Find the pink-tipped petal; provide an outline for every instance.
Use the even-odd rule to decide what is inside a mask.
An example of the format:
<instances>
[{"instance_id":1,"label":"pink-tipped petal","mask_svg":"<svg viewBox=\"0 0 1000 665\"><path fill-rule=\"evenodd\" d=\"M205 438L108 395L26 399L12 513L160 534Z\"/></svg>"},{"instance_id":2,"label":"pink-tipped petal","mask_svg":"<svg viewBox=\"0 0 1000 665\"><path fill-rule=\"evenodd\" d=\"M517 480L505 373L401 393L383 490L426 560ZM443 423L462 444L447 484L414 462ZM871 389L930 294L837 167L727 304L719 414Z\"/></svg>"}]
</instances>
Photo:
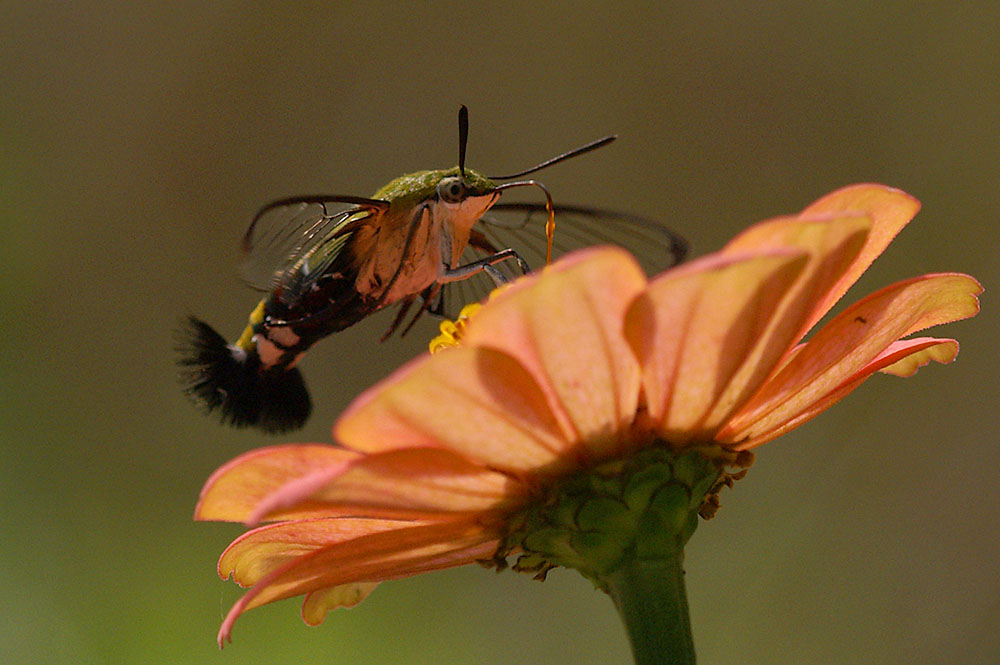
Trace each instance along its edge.
<instances>
[{"instance_id":1,"label":"pink-tipped petal","mask_svg":"<svg viewBox=\"0 0 1000 665\"><path fill-rule=\"evenodd\" d=\"M326 547L375 533L396 529L407 528L432 521L425 521L389 519L373 519L348 517L299 520L269 524L246 532L231 543L222 554L218 562L218 573L223 580L231 576L236 583L244 587L251 586L276 569L304 555Z\"/></svg>"},{"instance_id":2,"label":"pink-tipped petal","mask_svg":"<svg viewBox=\"0 0 1000 665\"><path fill-rule=\"evenodd\" d=\"M261 448L241 455L228 462L215 471L205 483L195 510L195 519L240 522L246 522L256 506L266 497L289 482L322 469L337 468L360 457L356 452L324 444L291 444ZM288 513L279 517L287 519L306 516Z\"/></svg>"},{"instance_id":3,"label":"pink-tipped petal","mask_svg":"<svg viewBox=\"0 0 1000 665\"><path fill-rule=\"evenodd\" d=\"M748 255L711 255L664 274L654 280L626 314L625 333L643 369L643 384L649 414L659 425L660 434L677 444L702 436L705 420L749 353L759 341L787 290L793 285L809 258L804 252L774 251Z\"/></svg>"},{"instance_id":4,"label":"pink-tipped petal","mask_svg":"<svg viewBox=\"0 0 1000 665\"><path fill-rule=\"evenodd\" d=\"M704 426L708 431L717 428L774 373L780 361L813 324L816 304L854 263L866 240L872 224L868 216L849 216L804 219L800 217L780 218L757 224L741 234L722 251L724 255L750 254L768 250L781 249L806 253L809 259L765 320L759 322L756 342L748 351L738 372L734 374L724 392L718 398L711 414L705 419Z\"/></svg>"},{"instance_id":5,"label":"pink-tipped petal","mask_svg":"<svg viewBox=\"0 0 1000 665\"><path fill-rule=\"evenodd\" d=\"M876 371L904 376L911 376L921 367L927 364L932 360L944 364L953 361L958 351L958 343L953 339L915 338L896 342L848 379L789 420L769 430L758 432L750 438L742 441L732 448L739 450L751 449L777 438L807 422L835 404L852 392Z\"/></svg>"},{"instance_id":6,"label":"pink-tipped petal","mask_svg":"<svg viewBox=\"0 0 1000 665\"><path fill-rule=\"evenodd\" d=\"M872 219L873 225L865 245L851 266L818 303L807 329L811 328L830 310L917 213L922 205L918 200L901 190L874 183L863 183L844 187L824 196L808 206L800 215L804 217L819 215L840 215L846 212L862 212Z\"/></svg>"},{"instance_id":7,"label":"pink-tipped petal","mask_svg":"<svg viewBox=\"0 0 1000 665\"><path fill-rule=\"evenodd\" d=\"M640 267L628 253L616 248L593 248L569 255L544 270L542 276L501 291L470 321L464 340L468 346L497 348L518 359L541 387L554 413L564 428L566 440L583 442L596 458L604 457L618 446L621 433L633 418L637 403L640 377L638 367L622 334L622 322L626 306L645 288L646 280Z\"/></svg>"},{"instance_id":8,"label":"pink-tipped petal","mask_svg":"<svg viewBox=\"0 0 1000 665\"><path fill-rule=\"evenodd\" d=\"M973 278L959 274L927 275L897 283L871 295L843 311L817 333L748 403L741 408L718 434L720 441L739 442L746 438L757 438L764 432L770 431L806 412L818 401L875 359L899 339L929 327L970 317L978 312L978 295L983 289Z\"/></svg>"},{"instance_id":9,"label":"pink-tipped petal","mask_svg":"<svg viewBox=\"0 0 1000 665\"><path fill-rule=\"evenodd\" d=\"M488 561L493 557L499 545L499 541L491 540L484 542L477 542L469 546L447 549L433 556L392 563L384 568L382 581L387 581L462 565L473 562ZM366 594L356 600L354 604L364 599L379 582L373 583L360 583L335 587L337 591L333 594L332 603L320 598L313 600L313 594L323 594L327 589L307 594L303 606L303 619L309 625L314 626L322 623L327 612L334 609L354 606L343 603L345 596L347 601L353 600L350 594L354 592Z\"/></svg>"},{"instance_id":10,"label":"pink-tipped petal","mask_svg":"<svg viewBox=\"0 0 1000 665\"><path fill-rule=\"evenodd\" d=\"M307 517L328 517L333 516L309 498L335 478L341 476L355 460L343 462L337 465L320 468L289 481L260 500L246 518L245 523L249 526L255 526L265 520L281 519L282 516L293 515L303 515ZM354 515L361 517L372 517L372 515ZM284 519L303 519L301 518L288 518Z\"/></svg>"},{"instance_id":11,"label":"pink-tipped petal","mask_svg":"<svg viewBox=\"0 0 1000 665\"><path fill-rule=\"evenodd\" d=\"M920 208L919 201L902 191L882 185L865 183L845 187L820 198L794 217L771 220L754 225L729 242L722 252L741 252L757 248L798 245L796 223L849 217L868 217L872 222L862 247L858 248L848 265L842 266L835 272L829 272L810 302L812 312L802 323L800 337L816 324L857 280L906 224L913 218Z\"/></svg>"},{"instance_id":12,"label":"pink-tipped petal","mask_svg":"<svg viewBox=\"0 0 1000 665\"><path fill-rule=\"evenodd\" d=\"M335 426L334 435L341 443L355 450L372 453L410 447L419 448L435 447L449 449L490 468L515 472L522 472L551 464L568 445L545 402L544 396L533 379L515 359L497 350L460 347L431 356L422 357L365 392L348 408Z\"/></svg>"},{"instance_id":13,"label":"pink-tipped petal","mask_svg":"<svg viewBox=\"0 0 1000 665\"><path fill-rule=\"evenodd\" d=\"M897 342L889 348L888 352L898 356L898 351L908 343L921 345L919 349L911 351L892 363L878 369L882 373L904 378L912 377L921 368L933 361L939 364L948 364L954 361L958 354L959 348L958 341L951 339L916 338Z\"/></svg>"},{"instance_id":14,"label":"pink-tipped petal","mask_svg":"<svg viewBox=\"0 0 1000 665\"><path fill-rule=\"evenodd\" d=\"M352 514L360 516L454 513L490 510L505 505L515 505L524 499L526 488L509 477L476 464L453 452L441 449L417 448L391 451L369 455L325 478L304 478L309 482L294 481L269 497L257 507L252 517L261 518L276 510L293 510L301 503L327 515Z\"/></svg>"},{"instance_id":15,"label":"pink-tipped petal","mask_svg":"<svg viewBox=\"0 0 1000 665\"><path fill-rule=\"evenodd\" d=\"M409 527L373 533L321 548L288 561L265 575L232 607L220 628L218 639L220 646L229 641L233 624L241 613L273 601L340 585L396 579L432 570L467 564L491 556L498 546L499 527L487 528L472 520L457 520Z\"/></svg>"}]
</instances>

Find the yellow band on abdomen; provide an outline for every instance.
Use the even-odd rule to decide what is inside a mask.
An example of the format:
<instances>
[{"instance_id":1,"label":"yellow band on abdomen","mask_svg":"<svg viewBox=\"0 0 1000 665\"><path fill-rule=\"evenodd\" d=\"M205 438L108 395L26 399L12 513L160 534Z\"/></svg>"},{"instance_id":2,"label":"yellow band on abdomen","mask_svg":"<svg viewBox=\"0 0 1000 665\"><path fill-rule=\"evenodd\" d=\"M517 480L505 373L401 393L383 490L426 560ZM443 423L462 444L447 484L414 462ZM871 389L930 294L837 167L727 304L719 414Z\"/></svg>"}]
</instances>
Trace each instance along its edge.
<instances>
[{"instance_id":1,"label":"yellow band on abdomen","mask_svg":"<svg viewBox=\"0 0 1000 665\"><path fill-rule=\"evenodd\" d=\"M237 341L236 346L246 351L252 351L256 349L253 340L255 326L263 322L265 314L264 313L265 300L262 299L250 315L248 324Z\"/></svg>"}]
</instances>

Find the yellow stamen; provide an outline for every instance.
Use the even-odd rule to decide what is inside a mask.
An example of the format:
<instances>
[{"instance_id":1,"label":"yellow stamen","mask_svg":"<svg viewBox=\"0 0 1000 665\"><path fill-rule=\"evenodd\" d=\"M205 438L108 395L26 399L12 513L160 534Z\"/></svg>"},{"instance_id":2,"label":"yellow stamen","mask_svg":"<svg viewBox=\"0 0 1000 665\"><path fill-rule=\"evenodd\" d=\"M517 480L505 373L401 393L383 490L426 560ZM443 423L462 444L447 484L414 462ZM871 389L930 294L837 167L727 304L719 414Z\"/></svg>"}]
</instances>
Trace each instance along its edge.
<instances>
[{"instance_id":1,"label":"yellow stamen","mask_svg":"<svg viewBox=\"0 0 1000 665\"><path fill-rule=\"evenodd\" d=\"M440 334L431 340L429 347L430 353L436 353L444 349L454 347L460 346L468 322L471 318L482 306L480 303L473 303L463 307L458 317L455 321L445 320L439 326Z\"/></svg>"}]
</instances>

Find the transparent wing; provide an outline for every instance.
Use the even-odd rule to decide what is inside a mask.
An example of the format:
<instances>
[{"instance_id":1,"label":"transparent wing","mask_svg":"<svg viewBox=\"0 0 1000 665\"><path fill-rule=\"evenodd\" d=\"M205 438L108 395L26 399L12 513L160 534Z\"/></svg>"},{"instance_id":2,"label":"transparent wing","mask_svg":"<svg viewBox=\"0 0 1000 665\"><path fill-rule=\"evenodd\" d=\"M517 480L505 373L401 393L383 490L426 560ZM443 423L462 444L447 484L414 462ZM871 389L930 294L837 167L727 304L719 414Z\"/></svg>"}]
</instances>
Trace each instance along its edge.
<instances>
[{"instance_id":1,"label":"transparent wing","mask_svg":"<svg viewBox=\"0 0 1000 665\"><path fill-rule=\"evenodd\" d=\"M244 279L257 290L268 291L282 289L282 299L290 302L302 295L323 273L342 251L352 229L374 216L380 215L388 206L387 202L357 197L321 195L294 197L277 200L261 208L255 216L242 241L244 259L241 271Z\"/></svg>"},{"instance_id":2,"label":"transparent wing","mask_svg":"<svg viewBox=\"0 0 1000 665\"><path fill-rule=\"evenodd\" d=\"M583 206L557 205L555 211L556 224L553 245L553 260L567 252L589 246L610 244L624 247L634 255L648 275L656 274L683 261L689 251L686 240L660 222L636 215ZM534 271L545 264L546 244L545 227L547 215L544 205L527 203L497 203L474 226L470 242L462 256L463 265L508 248L514 249ZM480 273L468 279L447 284L441 294L441 300L432 311L453 318L464 304L479 301L496 286L486 273ZM495 266L508 280L522 274L515 261L505 261Z\"/></svg>"}]
</instances>

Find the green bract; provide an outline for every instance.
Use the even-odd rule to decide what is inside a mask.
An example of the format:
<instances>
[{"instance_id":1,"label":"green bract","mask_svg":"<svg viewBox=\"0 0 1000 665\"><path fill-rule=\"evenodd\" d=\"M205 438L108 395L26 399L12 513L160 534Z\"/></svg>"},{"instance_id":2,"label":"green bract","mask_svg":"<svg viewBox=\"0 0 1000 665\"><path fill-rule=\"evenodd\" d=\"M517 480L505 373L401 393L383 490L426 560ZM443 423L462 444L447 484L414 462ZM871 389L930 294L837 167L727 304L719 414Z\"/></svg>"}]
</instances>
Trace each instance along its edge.
<instances>
[{"instance_id":1,"label":"green bract","mask_svg":"<svg viewBox=\"0 0 1000 665\"><path fill-rule=\"evenodd\" d=\"M605 578L616 571L626 559L651 560L677 557L696 528L699 514L710 516L717 505L716 493L720 487L741 476L743 472L727 473L726 467L748 467L751 455L728 452L714 445L688 447L678 452L662 445L647 448L626 459L609 462L562 480L549 488L543 498L511 520L513 526L498 555L498 561L510 554L521 553L513 567L517 571L536 573L541 579L551 567L561 566L575 569L606 591Z\"/></svg>"}]
</instances>

